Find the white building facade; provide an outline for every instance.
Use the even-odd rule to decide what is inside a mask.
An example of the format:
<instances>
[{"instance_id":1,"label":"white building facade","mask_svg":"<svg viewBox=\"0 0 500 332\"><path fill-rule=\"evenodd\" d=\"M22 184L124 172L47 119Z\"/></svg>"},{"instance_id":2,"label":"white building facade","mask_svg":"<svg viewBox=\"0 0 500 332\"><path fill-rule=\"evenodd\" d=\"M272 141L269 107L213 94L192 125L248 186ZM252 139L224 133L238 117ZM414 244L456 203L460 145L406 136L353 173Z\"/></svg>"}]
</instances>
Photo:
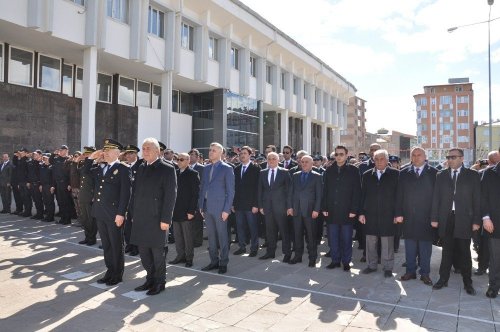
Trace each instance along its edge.
<instances>
[{"instance_id":1,"label":"white building facade","mask_svg":"<svg viewBox=\"0 0 500 332\"><path fill-rule=\"evenodd\" d=\"M73 0L0 0L0 108L7 110L2 119L7 127L12 124L12 130L0 133L7 138L2 146L7 149L16 144L51 144L71 142L74 148L90 145L100 145L103 137L114 137L126 144L140 144L145 137L157 137L174 151L186 151L193 147L205 150L210 142L217 141L228 147L250 145L262 151L266 144L289 145L316 153L327 154L340 140L340 130L346 129L347 103L357 90L352 84L304 48L243 4L235 0ZM14 117L25 108L27 118L40 116L57 139L37 139L30 134L25 142L9 136L24 135ZM51 129L51 108L61 106L54 121L67 117L56 129ZM31 105L18 98L24 94L35 101ZM37 114L33 113L40 103L48 103Z\"/></svg>"}]
</instances>

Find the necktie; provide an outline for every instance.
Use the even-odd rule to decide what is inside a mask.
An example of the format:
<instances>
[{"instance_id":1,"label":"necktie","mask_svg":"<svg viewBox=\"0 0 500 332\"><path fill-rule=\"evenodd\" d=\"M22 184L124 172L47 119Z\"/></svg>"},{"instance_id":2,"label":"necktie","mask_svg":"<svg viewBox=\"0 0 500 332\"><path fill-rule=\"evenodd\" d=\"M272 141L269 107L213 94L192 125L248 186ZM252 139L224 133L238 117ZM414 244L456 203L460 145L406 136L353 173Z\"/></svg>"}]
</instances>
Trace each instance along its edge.
<instances>
[{"instance_id":1,"label":"necktie","mask_svg":"<svg viewBox=\"0 0 500 332\"><path fill-rule=\"evenodd\" d=\"M103 169L103 177L105 175L109 167L109 166L107 163Z\"/></svg>"},{"instance_id":2,"label":"necktie","mask_svg":"<svg viewBox=\"0 0 500 332\"><path fill-rule=\"evenodd\" d=\"M212 164L209 176L209 182L211 182L214 169L215 165L216 164Z\"/></svg>"},{"instance_id":3,"label":"necktie","mask_svg":"<svg viewBox=\"0 0 500 332\"><path fill-rule=\"evenodd\" d=\"M285 164L285 168L289 169L288 168L289 160L288 162L286 159Z\"/></svg>"},{"instance_id":4,"label":"necktie","mask_svg":"<svg viewBox=\"0 0 500 332\"><path fill-rule=\"evenodd\" d=\"M270 186L273 186L275 180L274 173L274 169L272 169L271 172Z\"/></svg>"},{"instance_id":5,"label":"necktie","mask_svg":"<svg viewBox=\"0 0 500 332\"><path fill-rule=\"evenodd\" d=\"M378 176L378 180L380 180L383 173L383 171L378 170L377 172Z\"/></svg>"},{"instance_id":6,"label":"necktie","mask_svg":"<svg viewBox=\"0 0 500 332\"><path fill-rule=\"evenodd\" d=\"M243 166L242 169L241 176L242 178L246 170L247 166Z\"/></svg>"},{"instance_id":7,"label":"necktie","mask_svg":"<svg viewBox=\"0 0 500 332\"><path fill-rule=\"evenodd\" d=\"M454 187L454 195L456 192L457 176L458 171L456 170L454 170L453 173L453 177L452 179Z\"/></svg>"},{"instance_id":8,"label":"necktie","mask_svg":"<svg viewBox=\"0 0 500 332\"><path fill-rule=\"evenodd\" d=\"M2 172L5 166L6 166L7 162L4 162L2 165L0 172L1 170Z\"/></svg>"},{"instance_id":9,"label":"necktie","mask_svg":"<svg viewBox=\"0 0 500 332\"><path fill-rule=\"evenodd\" d=\"M420 176L420 172L419 168L416 168L415 171L417 178Z\"/></svg>"}]
</instances>

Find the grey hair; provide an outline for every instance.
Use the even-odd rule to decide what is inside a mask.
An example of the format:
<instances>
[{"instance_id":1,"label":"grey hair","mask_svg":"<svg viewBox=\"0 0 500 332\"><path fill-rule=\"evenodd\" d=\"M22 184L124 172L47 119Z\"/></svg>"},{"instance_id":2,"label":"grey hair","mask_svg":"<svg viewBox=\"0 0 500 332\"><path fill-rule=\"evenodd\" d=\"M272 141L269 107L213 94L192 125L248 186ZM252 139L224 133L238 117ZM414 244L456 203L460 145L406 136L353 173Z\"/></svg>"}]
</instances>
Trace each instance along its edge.
<instances>
[{"instance_id":1,"label":"grey hair","mask_svg":"<svg viewBox=\"0 0 500 332\"><path fill-rule=\"evenodd\" d=\"M153 145L158 149L156 150L160 151L160 147L159 143L157 139L152 137L151 137L144 139L143 144L151 144Z\"/></svg>"},{"instance_id":2,"label":"grey hair","mask_svg":"<svg viewBox=\"0 0 500 332\"><path fill-rule=\"evenodd\" d=\"M214 147L214 146L218 148L220 151L224 151L224 150L223 146L219 143L218 142L214 142L210 144L210 147Z\"/></svg>"},{"instance_id":3,"label":"grey hair","mask_svg":"<svg viewBox=\"0 0 500 332\"><path fill-rule=\"evenodd\" d=\"M413 155L413 151L415 150L419 150L423 152L426 157L427 155L426 150L423 148L419 146L414 146L411 150L410 156L412 153Z\"/></svg>"},{"instance_id":4,"label":"grey hair","mask_svg":"<svg viewBox=\"0 0 500 332\"><path fill-rule=\"evenodd\" d=\"M374 158L378 155L379 155L383 154L387 160L389 159L389 155L387 150L383 149L378 149L380 150L375 151L373 156Z\"/></svg>"}]
</instances>

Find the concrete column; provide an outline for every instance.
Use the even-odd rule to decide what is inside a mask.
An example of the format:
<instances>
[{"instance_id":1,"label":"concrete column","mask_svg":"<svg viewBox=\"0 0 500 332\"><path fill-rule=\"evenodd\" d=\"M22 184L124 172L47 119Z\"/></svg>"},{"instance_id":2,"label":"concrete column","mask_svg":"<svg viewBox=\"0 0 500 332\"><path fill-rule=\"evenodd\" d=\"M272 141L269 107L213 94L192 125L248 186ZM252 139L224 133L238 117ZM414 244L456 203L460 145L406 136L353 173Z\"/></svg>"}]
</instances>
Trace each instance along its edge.
<instances>
[{"instance_id":1,"label":"concrete column","mask_svg":"<svg viewBox=\"0 0 500 332\"><path fill-rule=\"evenodd\" d=\"M288 71L285 75L285 108L288 110L293 110L293 74L289 72Z\"/></svg>"},{"instance_id":2,"label":"concrete column","mask_svg":"<svg viewBox=\"0 0 500 332\"><path fill-rule=\"evenodd\" d=\"M220 88L226 89L230 88L230 55L231 43L229 39L225 38L218 39L219 55L219 84Z\"/></svg>"},{"instance_id":3,"label":"concrete column","mask_svg":"<svg viewBox=\"0 0 500 332\"><path fill-rule=\"evenodd\" d=\"M266 85L265 77L266 65L266 61L263 57L258 57L256 60L256 87L257 93L256 91L256 96L258 100L264 100L265 98L265 83Z\"/></svg>"},{"instance_id":4,"label":"concrete column","mask_svg":"<svg viewBox=\"0 0 500 332\"><path fill-rule=\"evenodd\" d=\"M286 109L282 111L281 112L281 139L280 137L281 145L282 149L284 145L289 145L288 138L290 128L289 127L289 119L288 121L289 115L289 111L290 110Z\"/></svg>"},{"instance_id":5,"label":"concrete column","mask_svg":"<svg viewBox=\"0 0 500 332\"><path fill-rule=\"evenodd\" d=\"M194 28L195 38L195 80L203 82L207 82L208 53L208 38L209 40L208 28L205 26L198 26Z\"/></svg>"},{"instance_id":6,"label":"concrete column","mask_svg":"<svg viewBox=\"0 0 500 332\"><path fill-rule=\"evenodd\" d=\"M239 93L244 96L248 96L249 94L250 69L249 63L250 59L250 52L248 48L239 48L239 62L240 60L239 67Z\"/></svg>"},{"instance_id":7,"label":"concrete column","mask_svg":"<svg viewBox=\"0 0 500 332\"><path fill-rule=\"evenodd\" d=\"M84 50L83 57L83 76L82 99L81 147L95 145L95 118L97 86L97 48L93 46Z\"/></svg>"},{"instance_id":8,"label":"concrete column","mask_svg":"<svg viewBox=\"0 0 500 332\"><path fill-rule=\"evenodd\" d=\"M322 124L321 127L321 154L325 156L329 153L332 152L332 147L328 146L327 145L327 128L326 124Z\"/></svg>"},{"instance_id":9,"label":"concrete column","mask_svg":"<svg viewBox=\"0 0 500 332\"><path fill-rule=\"evenodd\" d=\"M161 130L160 140L168 147L170 147L171 120L172 108L172 99L173 77L173 71L168 71L163 73L161 77L161 119L160 132Z\"/></svg>"},{"instance_id":10,"label":"concrete column","mask_svg":"<svg viewBox=\"0 0 500 332\"><path fill-rule=\"evenodd\" d=\"M166 12L165 49L165 54L166 60L165 64L166 70L173 70L178 74L180 67L181 37L180 38L181 29L182 17L180 13L170 12Z\"/></svg>"},{"instance_id":11,"label":"concrete column","mask_svg":"<svg viewBox=\"0 0 500 332\"><path fill-rule=\"evenodd\" d=\"M348 105L346 103L342 103L342 130L346 130L347 128L347 111Z\"/></svg>"},{"instance_id":12,"label":"concrete column","mask_svg":"<svg viewBox=\"0 0 500 332\"><path fill-rule=\"evenodd\" d=\"M310 153L312 153L311 148L311 139L312 131L311 126L312 124L311 117L308 116L304 118L303 125L303 149Z\"/></svg>"},{"instance_id":13,"label":"concrete column","mask_svg":"<svg viewBox=\"0 0 500 332\"><path fill-rule=\"evenodd\" d=\"M307 84L307 92L308 90L307 96L308 98L306 103L307 107L307 111L306 114L307 116L312 118L316 118L315 113L316 108L315 99L315 95L316 89L315 85L311 84Z\"/></svg>"},{"instance_id":14,"label":"concrete column","mask_svg":"<svg viewBox=\"0 0 500 332\"><path fill-rule=\"evenodd\" d=\"M318 90L317 93L317 104L316 102L317 112L316 119L320 121L324 121L323 113L324 113L323 97L324 93L322 90Z\"/></svg>"},{"instance_id":15,"label":"concrete column","mask_svg":"<svg viewBox=\"0 0 500 332\"><path fill-rule=\"evenodd\" d=\"M337 99L337 107L336 111L337 117L337 127L340 128L343 126L342 122L342 118L343 110L342 101L339 99Z\"/></svg>"},{"instance_id":16,"label":"concrete column","mask_svg":"<svg viewBox=\"0 0 500 332\"><path fill-rule=\"evenodd\" d=\"M89 0L86 2L85 21L85 45L90 46L97 46L98 40L98 34L97 34L99 19L99 3L95 0Z\"/></svg>"},{"instance_id":17,"label":"concrete column","mask_svg":"<svg viewBox=\"0 0 500 332\"><path fill-rule=\"evenodd\" d=\"M331 96L327 93L326 92L324 96L325 100L325 108L324 106L322 121L323 121L327 124L330 124L331 122L331 115L330 117L331 111Z\"/></svg>"},{"instance_id":18,"label":"concrete column","mask_svg":"<svg viewBox=\"0 0 500 332\"><path fill-rule=\"evenodd\" d=\"M147 2L131 1L129 8L129 17L130 35L129 52L131 60L140 60L140 45L141 47L140 39L142 20L142 4L147 4ZM146 27L147 23L144 24Z\"/></svg>"},{"instance_id":19,"label":"concrete column","mask_svg":"<svg viewBox=\"0 0 500 332\"><path fill-rule=\"evenodd\" d=\"M280 76L281 70L279 66L275 65L276 66L272 66L271 70L272 98L272 102L273 106L277 106L279 105L281 88L280 87Z\"/></svg>"},{"instance_id":20,"label":"concrete column","mask_svg":"<svg viewBox=\"0 0 500 332\"><path fill-rule=\"evenodd\" d=\"M305 110L303 108L304 102L303 104L304 98L304 80L298 77L296 78L297 86L297 90L296 100L297 98L296 112L300 114L305 114Z\"/></svg>"},{"instance_id":21,"label":"concrete column","mask_svg":"<svg viewBox=\"0 0 500 332\"><path fill-rule=\"evenodd\" d=\"M37 0L28 0L27 5L27 27L35 29L43 27L42 26L43 16L42 18L43 11L42 9L44 4L43 1Z\"/></svg>"}]
</instances>

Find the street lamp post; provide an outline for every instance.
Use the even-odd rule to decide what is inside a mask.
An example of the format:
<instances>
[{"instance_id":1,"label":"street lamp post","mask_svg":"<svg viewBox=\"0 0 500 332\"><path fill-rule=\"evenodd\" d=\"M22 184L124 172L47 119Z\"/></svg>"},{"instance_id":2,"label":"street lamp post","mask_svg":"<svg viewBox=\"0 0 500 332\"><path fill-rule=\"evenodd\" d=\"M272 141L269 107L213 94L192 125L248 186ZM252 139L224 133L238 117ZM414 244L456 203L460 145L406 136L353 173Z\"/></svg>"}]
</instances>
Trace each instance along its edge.
<instances>
[{"instance_id":1,"label":"street lamp post","mask_svg":"<svg viewBox=\"0 0 500 332\"><path fill-rule=\"evenodd\" d=\"M490 23L495 20L499 19L500 17L495 18L491 20L491 8L494 3L494 0L487 0L489 7L489 16L487 21L483 21L470 24L463 25L449 28L448 31L450 33L460 28L484 23L488 23L488 91L489 113L489 145L488 149L492 151L492 135L493 137L492 128L492 110L491 87L491 54L490 31Z\"/></svg>"}]
</instances>

